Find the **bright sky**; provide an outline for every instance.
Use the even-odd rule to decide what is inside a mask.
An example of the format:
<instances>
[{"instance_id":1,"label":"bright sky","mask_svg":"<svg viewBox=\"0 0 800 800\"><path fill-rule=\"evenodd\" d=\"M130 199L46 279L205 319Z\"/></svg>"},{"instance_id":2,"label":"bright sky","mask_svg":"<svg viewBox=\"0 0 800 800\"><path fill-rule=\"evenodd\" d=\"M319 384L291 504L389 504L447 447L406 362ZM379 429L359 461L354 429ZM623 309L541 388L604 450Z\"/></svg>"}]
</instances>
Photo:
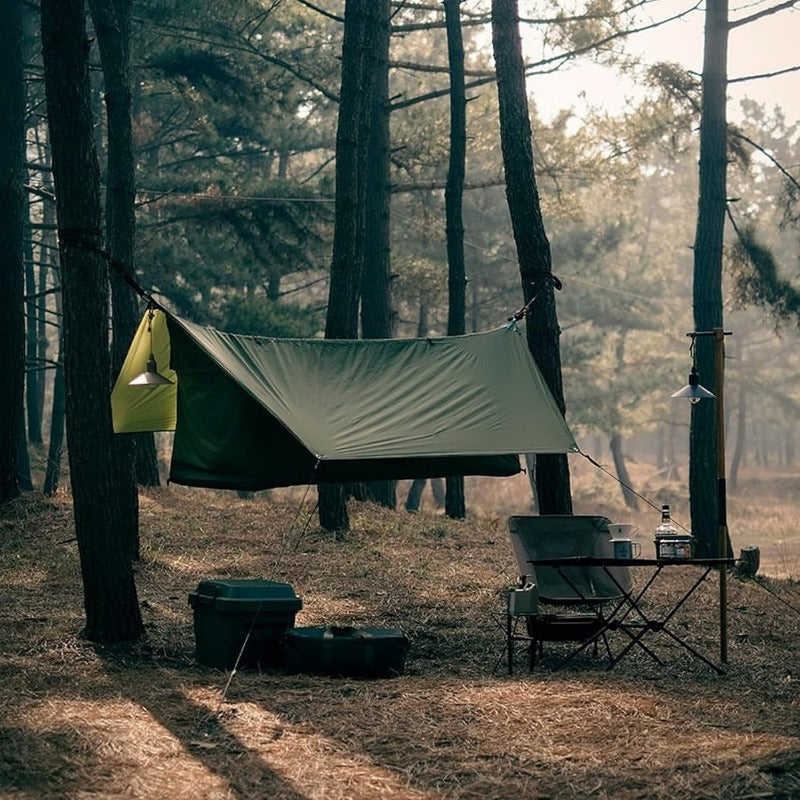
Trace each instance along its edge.
<instances>
[{"instance_id":1,"label":"bright sky","mask_svg":"<svg viewBox=\"0 0 800 800\"><path fill-rule=\"evenodd\" d=\"M800 64L800 1L793 7L731 31L728 48L728 77L733 78L776 71ZM529 80L541 116L547 118L564 106L573 105L578 113L585 105L580 93L585 91L589 104L604 105L612 112L622 110L627 96L636 98L637 86L620 80L618 76L599 67L588 66L570 69L561 75L551 74ZM698 73L702 71L704 5L684 18L627 39L627 51L641 53L647 62L675 61ZM776 104L781 106L789 124L800 119L800 70L782 76L729 85L729 119L738 118L738 100L745 96L766 104L769 111ZM692 5L690 0L657 0L647 5L649 19L665 19ZM779 4L782 0L731 0L730 20L745 17L761 9ZM528 58L536 58L537 52L528 52Z\"/></svg>"}]
</instances>

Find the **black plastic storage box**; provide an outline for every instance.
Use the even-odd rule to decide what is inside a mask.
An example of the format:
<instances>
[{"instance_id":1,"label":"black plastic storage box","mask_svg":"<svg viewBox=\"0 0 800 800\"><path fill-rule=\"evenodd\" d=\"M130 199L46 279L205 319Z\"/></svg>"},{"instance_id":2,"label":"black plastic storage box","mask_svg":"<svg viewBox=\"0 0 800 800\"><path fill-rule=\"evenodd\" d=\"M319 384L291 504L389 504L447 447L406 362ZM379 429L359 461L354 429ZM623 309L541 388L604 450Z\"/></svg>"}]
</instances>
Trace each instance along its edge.
<instances>
[{"instance_id":1,"label":"black plastic storage box","mask_svg":"<svg viewBox=\"0 0 800 800\"><path fill-rule=\"evenodd\" d=\"M294 624L295 614L303 605L290 584L264 580L223 579L201 581L195 591L189 594L188 601L194 610L194 625L197 663L222 669L233 669L246 638L247 643L239 663L240 667L274 666L280 664L281 648L286 633Z\"/></svg>"},{"instance_id":2,"label":"black plastic storage box","mask_svg":"<svg viewBox=\"0 0 800 800\"><path fill-rule=\"evenodd\" d=\"M321 673L338 676L370 678L396 676L404 671L406 655L409 648L409 641L403 631L397 629L337 627L302 627L293 629L287 634L285 642L285 667L291 672Z\"/></svg>"}]
</instances>

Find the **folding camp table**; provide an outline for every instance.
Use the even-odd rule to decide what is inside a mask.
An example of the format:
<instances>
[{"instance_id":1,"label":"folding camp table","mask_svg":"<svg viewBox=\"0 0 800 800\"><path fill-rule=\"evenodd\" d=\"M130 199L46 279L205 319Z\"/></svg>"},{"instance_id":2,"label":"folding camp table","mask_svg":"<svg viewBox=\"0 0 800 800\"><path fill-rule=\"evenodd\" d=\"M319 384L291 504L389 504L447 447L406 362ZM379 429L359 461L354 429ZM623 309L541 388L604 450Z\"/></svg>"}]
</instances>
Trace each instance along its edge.
<instances>
[{"instance_id":1,"label":"folding camp table","mask_svg":"<svg viewBox=\"0 0 800 800\"><path fill-rule=\"evenodd\" d=\"M607 633L613 631L621 631L628 636L629 640L625 647L609 659L608 669L612 668L637 645L660 665L662 660L641 640L649 634L664 634L720 675L724 670L700 652L668 624L715 568L723 568L734 564L736 560L720 558L666 559L632 558L626 559L579 556L573 557L535 559L529 561L533 567L542 566L553 567L580 595L580 588L569 578L568 569L582 566L602 568L620 590L622 597L606 615L604 625L581 643L557 668L564 665ZM700 568L700 574L682 594L672 599L668 607L659 612L653 612L643 608L643 602L664 569L689 567ZM615 577L613 567L647 568L653 570L641 588L623 587Z\"/></svg>"}]
</instances>

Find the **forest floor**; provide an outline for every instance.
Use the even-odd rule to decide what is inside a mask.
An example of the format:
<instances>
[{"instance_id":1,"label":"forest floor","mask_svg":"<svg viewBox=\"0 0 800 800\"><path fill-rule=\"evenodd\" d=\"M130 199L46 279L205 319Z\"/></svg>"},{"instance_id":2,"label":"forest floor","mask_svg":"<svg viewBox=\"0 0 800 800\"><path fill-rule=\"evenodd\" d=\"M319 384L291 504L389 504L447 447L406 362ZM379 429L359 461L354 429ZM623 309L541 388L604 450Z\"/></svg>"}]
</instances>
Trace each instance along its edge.
<instances>
[{"instance_id":1,"label":"forest floor","mask_svg":"<svg viewBox=\"0 0 800 800\"><path fill-rule=\"evenodd\" d=\"M350 507L352 531L336 542L309 518L317 492L277 492L248 501L220 493L169 487L140 495L142 556L135 575L147 637L136 647L97 647L81 638L82 590L70 499L28 495L0 511L0 580L6 591L0 609L0 798L333 799L417 798L503 800L507 798L739 798L800 799L800 553L797 511L800 474L783 474L743 481L728 508L735 548L754 544L762 549L762 568L756 581L728 580L729 650L725 674L718 675L680 648L659 641L660 667L640 652L610 670L589 652L559 671L551 671L566 645L546 645L543 669L506 674L501 616L505 594L517 574L505 528L506 514L527 512L524 480L468 481L467 502L484 510L463 521L450 521L426 507L415 515L357 503ZM360 680L242 669L233 675L196 664L189 594L203 578L258 577L290 582L304 603L295 624L401 627L412 641L403 675L392 679ZM715 573L676 617L675 627L714 660L718 654L717 577ZM645 555L659 514L653 508L631 513L578 469L575 513L601 513L638 524ZM681 503L650 477L638 481L685 516ZM654 599L678 592L683 570L673 570Z\"/></svg>"}]
</instances>

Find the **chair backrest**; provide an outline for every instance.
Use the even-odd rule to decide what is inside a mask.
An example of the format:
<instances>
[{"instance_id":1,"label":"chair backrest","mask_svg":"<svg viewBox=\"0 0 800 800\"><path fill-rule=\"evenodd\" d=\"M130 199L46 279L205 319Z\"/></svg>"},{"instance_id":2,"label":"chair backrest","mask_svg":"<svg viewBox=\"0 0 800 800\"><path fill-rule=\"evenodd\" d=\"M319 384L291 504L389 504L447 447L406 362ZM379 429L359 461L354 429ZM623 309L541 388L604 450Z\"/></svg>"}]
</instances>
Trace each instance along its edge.
<instances>
[{"instance_id":1,"label":"chair backrest","mask_svg":"<svg viewBox=\"0 0 800 800\"><path fill-rule=\"evenodd\" d=\"M612 537L608 527L611 521L603 516L544 515L540 516L513 516L508 518L508 528L520 575L527 575L537 584L539 599L543 602L557 603L604 602L621 597L621 591L602 567L570 567L562 570L568 581L553 567L533 567L528 560L577 556L613 557ZM611 567L613 576L626 591L630 588L629 570L625 567Z\"/></svg>"}]
</instances>

